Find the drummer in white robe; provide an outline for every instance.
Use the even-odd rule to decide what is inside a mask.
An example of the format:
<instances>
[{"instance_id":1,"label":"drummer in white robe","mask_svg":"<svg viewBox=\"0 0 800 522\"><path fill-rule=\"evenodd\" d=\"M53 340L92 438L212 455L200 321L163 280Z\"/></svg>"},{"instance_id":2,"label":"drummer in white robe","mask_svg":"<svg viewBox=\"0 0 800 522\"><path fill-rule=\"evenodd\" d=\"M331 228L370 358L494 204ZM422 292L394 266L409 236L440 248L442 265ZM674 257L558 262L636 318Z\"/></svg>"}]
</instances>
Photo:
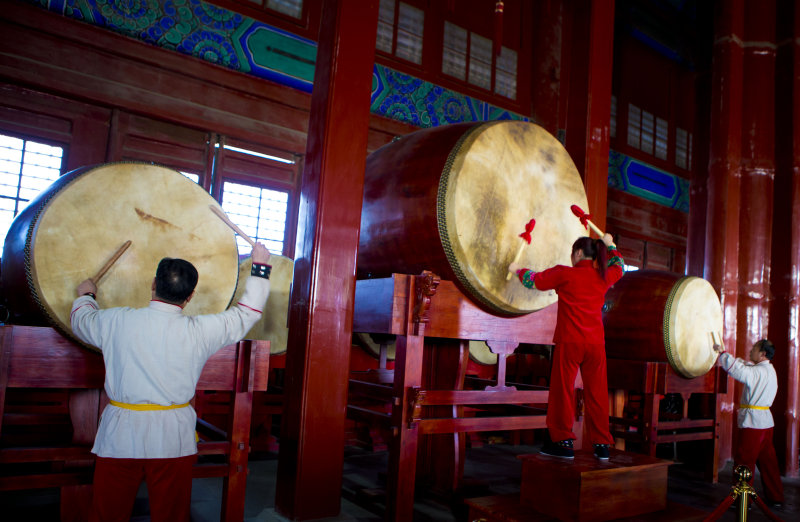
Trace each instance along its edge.
<instances>
[{"instance_id":1,"label":"drummer in white robe","mask_svg":"<svg viewBox=\"0 0 800 522\"><path fill-rule=\"evenodd\" d=\"M91 520L128 519L141 481L146 480L153 520L190 520L191 470L196 458L197 447L195 436L196 413L189 404L206 361L218 350L241 339L260 318L269 293L270 254L263 244L257 242L252 252L253 267L242 297L236 305L218 315L184 316L183 309L193 296L198 277L197 270L186 260L165 258L159 264L152 286L152 299L146 308L114 308L101 310L96 302L97 287L92 280L83 281L77 288L78 297L72 305L71 322L73 333L83 341L102 350L106 370L104 387L111 403L103 412L92 452L97 454Z\"/></svg>"}]
</instances>

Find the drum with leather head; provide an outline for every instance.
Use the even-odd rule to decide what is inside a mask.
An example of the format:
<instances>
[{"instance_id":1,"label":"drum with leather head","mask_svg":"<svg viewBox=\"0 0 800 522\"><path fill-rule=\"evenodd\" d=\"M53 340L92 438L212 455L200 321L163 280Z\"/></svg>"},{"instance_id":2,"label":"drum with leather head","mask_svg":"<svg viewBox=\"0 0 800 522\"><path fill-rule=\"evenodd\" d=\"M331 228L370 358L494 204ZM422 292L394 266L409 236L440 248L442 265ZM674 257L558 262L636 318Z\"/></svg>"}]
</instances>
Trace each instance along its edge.
<instances>
[{"instance_id":1,"label":"drum with leather head","mask_svg":"<svg viewBox=\"0 0 800 522\"><path fill-rule=\"evenodd\" d=\"M517 281L507 279L507 267L514 259L523 241L519 236L533 217L535 221L531 245L524 247L519 263L538 271L559 264L570 264L571 245L579 237L588 234L569 208L574 204L587 209L587 200L580 175L566 150L557 139L536 124L514 121L448 125L414 132L376 150L367 159L357 268L359 277L384 277L394 272L416 274L429 270L446 279L454 281L472 300L491 312L503 315L519 315L539 310L557 301L555 293L526 289Z\"/></svg>"},{"instance_id":2,"label":"drum with leather head","mask_svg":"<svg viewBox=\"0 0 800 522\"><path fill-rule=\"evenodd\" d=\"M702 278L652 270L641 270L627 273L607 292L603 315L607 354L608 358L668 362L676 372L687 378L702 376L712 368L718 355L713 350L712 331L721 337L723 324L720 300L712 285Z\"/></svg>"},{"instance_id":3,"label":"drum with leather head","mask_svg":"<svg viewBox=\"0 0 800 522\"><path fill-rule=\"evenodd\" d=\"M257 324L245 335L244 339L263 340L270 341L270 354L277 355L285 353L287 349L288 333L288 313L293 275L294 260L284 256L272 254L269 263L272 267L270 278L270 293L261 318ZM252 265L251 257L247 257L240 262L238 282L232 305L236 304L244 292L245 282L251 271Z\"/></svg>"},{"instance_id":4,"label":"drum with leather head","mask_svg":"<svg viewBox=\"0 0 800 522\"><path fill-rule=\"evenodd\" d=\"M200 273L196 293L184 311L189 315L216 313L225 310L234 294L238 271L238 254L234 234L208 207L217 204L203 188L173 169L146 163L114 163L77 169L62 176L36 198L15 218L6 237L2 259L2 284L13 324L50 325L71 337L70 314L78 283L94 275L127 239L133 243L99 282L97 300L101 307L146 307L150 301L152 284L159 261L165 257L182 258L192 263Z\"/></svg>"}]
</instances>

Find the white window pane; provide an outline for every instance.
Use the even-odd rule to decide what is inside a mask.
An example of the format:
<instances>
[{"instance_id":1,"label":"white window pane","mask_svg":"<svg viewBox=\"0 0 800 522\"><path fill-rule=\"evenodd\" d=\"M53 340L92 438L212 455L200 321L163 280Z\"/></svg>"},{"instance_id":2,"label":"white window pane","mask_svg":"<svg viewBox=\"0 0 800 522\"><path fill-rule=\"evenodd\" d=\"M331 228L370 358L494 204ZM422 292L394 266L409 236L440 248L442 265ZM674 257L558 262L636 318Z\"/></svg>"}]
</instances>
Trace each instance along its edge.
<instances>
[{"instance_id":1,"label":"white window pane","mask_svg":"<svg viewBox=\"0 0 800 522\"><path fill-rule=\"evenodd\" d=\"M196 183L199 183L199 175L197 174L186 172L181 171L181 174Z\"/></svg>"},{"instance_id":2,"label":"white window pane","mask_svg":"<svg viewBox=\"0 0 800 522\"><path fill-rule=\"evenodd\" d=\"M686 169L688 164L687 160L688 156L687 131L681 128L676 128L675 164L680 168Z\"/></svg>"},{"instance_id":3,"label":"white window pane","mask_svg":"<svg viewBox=\"0 0 800 522\"><path fill-rule=\"evenodd\" d=\"M29 201L35 198L55 180L59 177L63 154L63 148L7 136L0 135L0 234L5 238L13 218L28 205Z\"/></svg>"},{"instance_id":4,"label":"white window pane","mask_svg":"<svg viewBox=\"0 0 800 522\"><path fill-rule=\"evenodd\" d=\"M490 40L474 33L470 34L470 57L468 83L487 89L491 89L491 49L492 45Z\"/></svg>"},{"instance_id":5,"label":"white window pane","mask_svg":"<svg viewBox=\"0 0 800 522\"><path fill-rule=\"evenodd\" d=\"M495 91L496 93L511 99L516 99L516 75L512 75L501 71L496 71L495 84L496 82Z\"/></svg>"},{"instance_id":6,"label":"white window pane","mask_svg":"<svg viewBox=\"0 0 800 522\"><path fill-rule=\"evenodd\" d=\"M379 7L379 15L378 28L376 42L376 49L392 54L392 48L394 32L394 24L395 0L381 0Z\"/></svg>"},{"instance_id":7,"label":"white window pane","mask_svg":"<svg viewBox=\"0 0 800 522\"><path fill-rule=\"evenodd\" d=\"M653 114L646 111L642 111L641 136L641 150L646 153L653 154L654 138L654 118Z\"/></svg>"},{"instance_id":8,"label":"white window pane","mask_svg":"<svg viewBox=\"0 0 800 522\"><path fill-rule=\"evenodd\" d=\"M231 219L235 223L246 233L255 240L263 242L271 252L278 254L283 253L283 241L285 234L285 225L288 206L288 193L283 191L277 191L225 181L223 185L222 206ZM251 246L238 237L237 242L239 246L240 253L250 253Z\"/></svg>"},{"instance_id":9,"label":"white window pane","mask_svg":"<svg viewBox=\"0 0 800 522\"><path fill-rule=\"evenodd\" d=\"M628 138L627 142L629 146L639 149L641 146L641 111L636 105L629 104L628 117Z\"/></svg>"},{"instance_id":10,"label":"white window pane","mask_svg":"<svg viewBox=\"0 0 800 522\"><path fill-rule=\"evenodd\" d=\"M417 64L421 63L422 51L422 38L424 23L424 12L420 9L413 7L401 2L399 6L397 40L397 44L395 55L399 57Z\"/></svg>"},{"instance_id":11,"label":"white window pane","mask_svg":"<svg viewBox=\"0 0 800 522\"><path fill-rule=\"evenodd\" d=\"M302 16L303 0L267 0L267 7L278 12L300 19Z\"/></svg>"},{"instance_id":12,"label":"white window pane","mask_svg":"<svg viewBox=\"0 0 800 522\"><path fill-rule=\"evenodd\" d=\"M656 118L656 130L655 153L655 157L666 160L667 159L668 145L668 122L661 118Z\"/></svg>"},{"instance_id":13,"label":"white window pane","mask_svg":"<svg viewBox=\"0 0 800 522\"><path fill-rule=\"evenodd\" d=\"M693 141L693 137L692 133L688 133L688 152L687 169L691 169L692 167L692 155Z\"/></svg>"}]
</instances>

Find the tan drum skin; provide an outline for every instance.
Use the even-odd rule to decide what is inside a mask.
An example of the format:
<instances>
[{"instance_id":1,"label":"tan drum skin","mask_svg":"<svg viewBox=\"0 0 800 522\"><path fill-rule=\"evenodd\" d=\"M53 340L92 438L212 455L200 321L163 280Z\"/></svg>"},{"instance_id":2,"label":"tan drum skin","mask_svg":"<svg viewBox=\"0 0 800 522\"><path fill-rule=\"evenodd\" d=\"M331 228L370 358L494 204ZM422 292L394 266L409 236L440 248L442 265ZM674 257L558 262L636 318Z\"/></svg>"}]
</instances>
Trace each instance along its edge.
<instances>
[{"instance_id":1,"label":"tan drum skin","mask_svg":"<svg viewBox=\"0 0 800 522\"><path fill-rule=\"evenodd\" d=\"M713 286L702 278L652 270L643 270L628 273L607 292L603 317L606 341L606 350L608 358L668 362L676 372L687 378L702 376L712 368L716 360L711 332L721 335L723 327L722 312L720 300Z\"/></svg>"},{"instance_id":2,"label":"tan drum skin","mask_svg":"<svg viewBox=\"0 0 800 522\"><path fill-rule=\"evenodd\" d=\"M503 121L475 124L449 125L411 133L373 152L367 160L358 263L359 277L380 277L394 272L415 274L428 270L455 282L476 302L492 312L504 315L519 315L539 310L557 301L555 293L526 289L515 279L506 280L507 269L523 241L519 236L531 218L536 220L532 244L524 248L519 263L537 271L559 264L570 265L571 244L588 233L569 209L574 203L589 212L582 180L567 151L556 138L534 123Z\"/></svg>"},{"instance_id":3,"label":"tan drum skin","mask_svg":"<svg viewBox=\"0 0 800 522\"><path fill-rule=\"evenodd\" d=\"M164 257L184 258L198 269L199 279L195 295L184 311L189 315L216 313L225 310L233 297L238 273L238 255L234 234L208 207L217 204L207 192L176 170L147 163L114 163L78 169L62 176L24 209L13 222L6 239L2 260L2 283L13 321L22 324L49 324L72 337L69 316L77 285L83 280L93 276L127 239L133 243L99 282L97 300L101 307L146 307L151 298L151 288L158 262Z\"/></svg>"},{"instance_id":4,"label":"tan drum skin","mask_svg":"<svg viewBox=\"0 0 800 522\"><path fill-rule=\"evenodd\" d=\"M270 276L270 293L260 321L245 335L245 339L262 340L270 341L270 354L275 355L286 353L288 341L288 313L293 275L293 259L283 256L272 254L270 258L270 264L272 268ZM239 278L232 305L236 303L244 292L244 284L251 271L252 263L251 257L247 257L239 263Z\"/></svg>"}]
</instances>

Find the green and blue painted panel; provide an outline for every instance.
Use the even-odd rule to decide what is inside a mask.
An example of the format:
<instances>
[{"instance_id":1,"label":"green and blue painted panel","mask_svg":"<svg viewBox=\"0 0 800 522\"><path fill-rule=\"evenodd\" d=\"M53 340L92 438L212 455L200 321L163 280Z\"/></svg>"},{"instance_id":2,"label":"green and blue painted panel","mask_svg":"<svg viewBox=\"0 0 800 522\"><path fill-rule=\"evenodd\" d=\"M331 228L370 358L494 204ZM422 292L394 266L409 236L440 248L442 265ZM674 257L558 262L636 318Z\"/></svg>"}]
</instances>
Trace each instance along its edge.
<instances>
[{"instance_id":1,"label":"green and blue painted panel","mask_svg":"<svg viewBox=\"0 0 800 522\"><path fill-rule=\"evenodd\" d=\"M685 212L689 212L689 180L682 178L630 157L624 154L611 150L609 156L608 182L609 186L635 195L654 202Z\"/></svg>"}]
</instances>

